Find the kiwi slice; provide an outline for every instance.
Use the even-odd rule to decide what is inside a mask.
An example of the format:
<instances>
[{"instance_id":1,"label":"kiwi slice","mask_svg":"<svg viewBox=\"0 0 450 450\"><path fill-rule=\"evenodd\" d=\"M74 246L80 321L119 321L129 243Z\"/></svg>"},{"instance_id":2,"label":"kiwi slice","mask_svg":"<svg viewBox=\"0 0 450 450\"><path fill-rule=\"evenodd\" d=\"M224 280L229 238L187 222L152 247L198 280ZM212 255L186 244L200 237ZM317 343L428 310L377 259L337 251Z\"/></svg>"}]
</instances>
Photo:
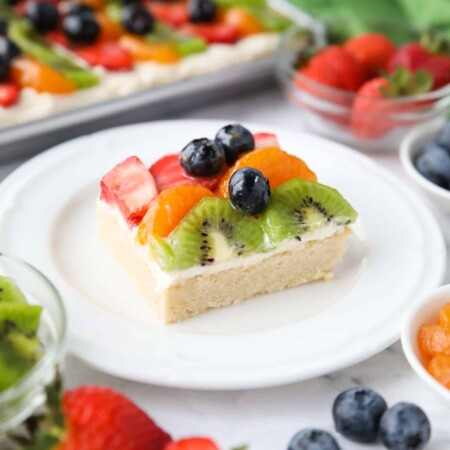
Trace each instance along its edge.
<instances>
[{"instance_id":1,"label":"kiwi slice","mask_svg":"<svg viewBox=\"0 0 450 450\"><path fill-rule=\"evenodd\" d=\"M357 214L353 208L342 196L339 192L332 188L316 182L295 178L273 189L269 205L265 212L261 215L262 225L271 243L275 245L288 238L294 238L301 240L301 235L315 230L329 224L344 225L352 223L356 220Z\"/></svg>"},{"instance_id":2,"label":"kiwi slice","mask_svg":"<svg viewBox=\"0 0 450 450\"><path fill-rule=\"evenodd\" d=\"M166 240L155 238L151 241L151 245L154 257L158 262L162 269L167 271L185 269L196 265L205 266L224 262L235 257L245 256L249 254L266 250L264 235L259 220L253 217L244 216L233 209L228 200L223 198L208 197L201 200L186 216Z\"/></svg>"},{"instance_id":3,"label":"kiwi slice","mask_svg":"<svg viewBox=\"0 0 450 450\"><path fill-rule=\"evenodd\" d=\"M40 306L29 305L25 303L4 302L0 304L0 391L5 389L11 386L18 381L34 366L41 356L41 348L37 336L42 310Z\"/></svg>"},{"instance_id":4,"label":"kiwi slice","mask_svg":"<svg viewBox=\"0 0 450 450\"><path fill-rule=\"evenodd\" d=\"M11 278L4 276L0 276L0 305L4 303L13 303L26 304L27 302L25 297L21 291L14 282Z\"/></svg>"}]
</instances>

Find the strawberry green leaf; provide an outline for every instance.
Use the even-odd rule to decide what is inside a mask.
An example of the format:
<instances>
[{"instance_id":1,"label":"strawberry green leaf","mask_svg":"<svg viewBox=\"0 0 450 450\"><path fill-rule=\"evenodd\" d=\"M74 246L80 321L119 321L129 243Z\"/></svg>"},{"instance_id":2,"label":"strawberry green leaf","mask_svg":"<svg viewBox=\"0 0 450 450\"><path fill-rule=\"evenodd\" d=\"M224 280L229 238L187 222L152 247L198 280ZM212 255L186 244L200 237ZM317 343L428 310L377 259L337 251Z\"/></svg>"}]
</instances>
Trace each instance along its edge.
<instances>
[{"instance_id":1,"label":"strawberry green leaf","mask_svg":"<svg viewBox=\"0 0 450 450\"><path fill-rule=\"evenodd\" d=\"M427 70L420 69L412 73L405 68L400 66L394 72L385 76L388 82L388 86L380 88L380 92L386 97L391 97L389 98L417 95L430 91L433 85L433 77Z\"/></svg>"}]
</instances>

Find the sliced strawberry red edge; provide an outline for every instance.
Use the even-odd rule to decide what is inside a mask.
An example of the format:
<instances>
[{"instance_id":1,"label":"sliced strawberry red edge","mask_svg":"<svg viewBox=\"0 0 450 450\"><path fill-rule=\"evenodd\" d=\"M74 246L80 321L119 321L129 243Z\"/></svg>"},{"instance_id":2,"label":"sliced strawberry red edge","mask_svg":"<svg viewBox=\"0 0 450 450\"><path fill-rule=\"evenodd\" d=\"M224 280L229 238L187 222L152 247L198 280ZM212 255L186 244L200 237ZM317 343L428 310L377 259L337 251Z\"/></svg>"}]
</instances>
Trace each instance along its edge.
<instances>
[{"instance_id":1,"label":"sliced strawberry red edge","mask_svg":"<svg viewBox=\"0 0 450 450\"><path fill-rule=\"evenodd\" d=\"M234 26L222 23L202 24L196 24L188 23L179 28L180 32L188 35L200 37L210 43L232 44L239 40L239 32Z\"/></svg>"},{"instance_id":2,"label":"sliced strawberry red edge","mask_svg":"<svg viewBox=\"0 0 450 450\"><path fill-rule=\"evenodd\" d=\"M14 105L18 102L20 96L21 88L17 85L13 83L9 82L2 82L0 85L0 107L6 107L4 108L10 107Z\"/></svg>"},{"instance_id":3,"label":"sliced strawberry red edge","mask_svg":"<svg viewBox=\"0 0 450 450\"><path fill-rule=\"evenodd\" d=\"M131 228L139 224L147 211L150 203L158 194L157 186L153 177L147 168L138 157L132 156L117 165L102 178L101 183L101 191L100 198L107 203L112 205L116 205Z\"/></svg>"},{"instance_id":4,"label":"sliced strawberry red edge","mask_svg":"<svg viewBox=\"0 0 450 450\"><path fill-rule=\"evenodd\" d=\"M53 43L66 48L74 53L79 57L87 62L90 66L100 66L109 71L122 71L131 70L133 66L133 61L131 55L117 42L100 40L94 44L86 46L80 46L74 45L68 41L65 35L60 31L55 31L47 34L47 38Z\"/></svg>"},{"instance_id":5,"label":"sliced strawberry red edge","mask_svg":"<svg viewBox=\"0 0 450 450\"><path fill-rule=\"evenodd\" d=\"M147 211L152 200L157 197L159 192L172 187L183 185L200 185L213 191L217 186L222 174L211 177L193 177L187 174L179 162L179 154L169 154L159 159L148 169L138 157L132 156L117 165L102 178L100 199L111 205L116 205L130 227L138 226ZM255 133L255 149L275 146L279 146L277 136L272 133Z\"/></svg>"}]
</instances>

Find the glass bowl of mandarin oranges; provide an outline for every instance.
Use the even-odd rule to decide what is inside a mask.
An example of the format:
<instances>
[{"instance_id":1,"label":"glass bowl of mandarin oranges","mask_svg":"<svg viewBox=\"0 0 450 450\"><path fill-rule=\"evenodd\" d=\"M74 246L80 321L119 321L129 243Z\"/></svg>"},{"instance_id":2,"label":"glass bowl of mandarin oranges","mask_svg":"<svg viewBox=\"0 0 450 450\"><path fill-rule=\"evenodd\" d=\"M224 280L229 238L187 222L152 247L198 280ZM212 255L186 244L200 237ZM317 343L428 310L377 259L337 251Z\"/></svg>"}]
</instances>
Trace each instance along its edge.
<instances>
[{"instance_id":1,"label":"glass bowl of mandarin oranges","mask_svg":"<svg viewBox=\"0 0 450 450\"><path fill-rule=\"evenodd\" d=\"M450 104L450 41L437 32L422 31L394 22L367 22L364 28L356 29L350 25L352 21L336 19L331 22L316 23L309 26L294 26L283 35L277 54L277 74L287 98L298 107L300 123L314 132L363 150L397 150L402 139L413 127L434 121L445 116Z\"/></svg>"}]
</instances>

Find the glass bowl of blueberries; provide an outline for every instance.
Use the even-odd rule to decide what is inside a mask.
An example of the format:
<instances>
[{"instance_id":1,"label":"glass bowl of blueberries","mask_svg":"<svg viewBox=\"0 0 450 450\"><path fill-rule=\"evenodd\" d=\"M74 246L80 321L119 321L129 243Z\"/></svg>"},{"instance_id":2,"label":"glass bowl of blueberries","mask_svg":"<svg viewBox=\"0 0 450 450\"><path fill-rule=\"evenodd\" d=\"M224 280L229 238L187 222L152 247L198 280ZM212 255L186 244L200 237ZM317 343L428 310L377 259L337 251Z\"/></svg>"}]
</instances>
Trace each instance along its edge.
<instances>
[{"instance_id":1,"label":"glass bowl of blueberries","mask_svg":"<svg viewBox=\"0 0 450 450\"><path fill-rule=\"evenodd\" d=\"M445 122L439 121L414 129L406 135L400 146L400 159L405 170L412 179L421 189L430 200L443 212L450 214L450 120Z\"/></svg>"}]
</instances>

